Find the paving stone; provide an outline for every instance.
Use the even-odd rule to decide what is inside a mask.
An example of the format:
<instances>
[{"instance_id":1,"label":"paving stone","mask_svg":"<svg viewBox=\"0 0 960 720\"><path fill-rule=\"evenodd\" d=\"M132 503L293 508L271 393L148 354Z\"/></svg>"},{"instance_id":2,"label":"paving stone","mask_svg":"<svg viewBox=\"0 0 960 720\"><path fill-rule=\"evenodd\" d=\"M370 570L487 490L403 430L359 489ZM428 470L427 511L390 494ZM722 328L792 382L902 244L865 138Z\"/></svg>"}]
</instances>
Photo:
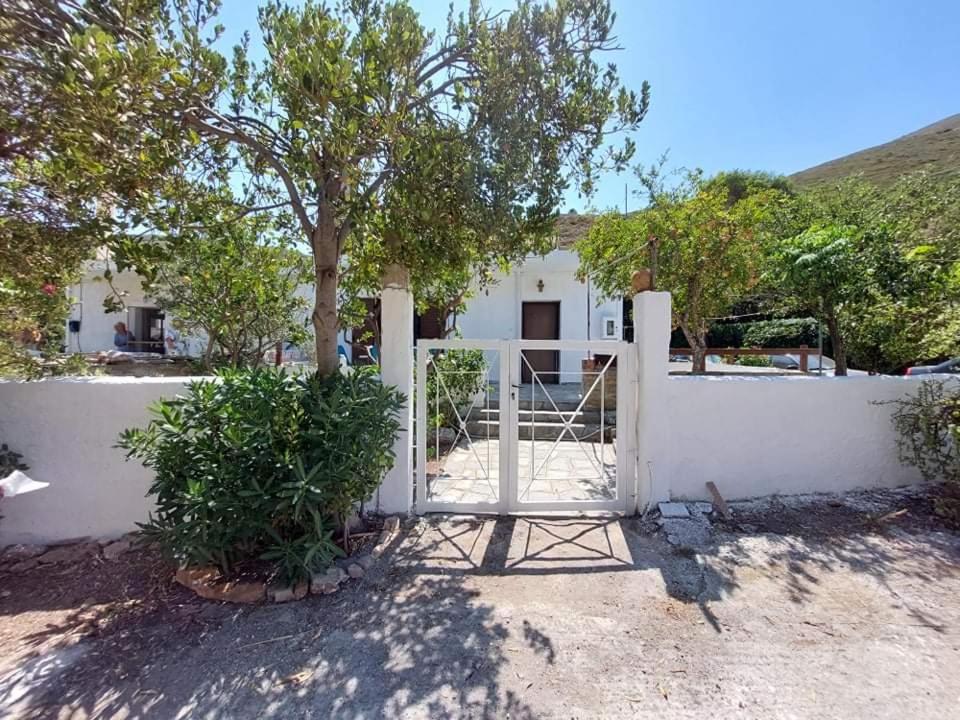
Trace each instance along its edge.
<instances>
[{"instance_id":1,"label":"paving stone","mask_svg":"<svg viewBox=\"0 0 960 720\"><path fill-rule=\"evenodd\" d=\"M668 542L682 550L695 550L710 544L712 540L712 534L709 522L702 519L693 519L672 518L664 520L661 526L666 535Z\"/></svg>"},{"instance_id":2,"label":"paving stone","mask_svg":"<svg viewBox=\"0 0 960 720\"><path fill-rule=\"evenodd\" d=\"M324 572L315 574L311 577L310 586L310 592L314 594L330 594L339 590L339 585L345 580L347 576L341 568L334 566Z\"/></svg>"},{"instance_id":3,"label":"paving stone","mask_svg":"<svg viewBox=\"0 0 960 720\"><path fill-rule=\"evenodd\" d=\"M120 556L131 548L131 541L127 539L119 539L103 547L102 552L105 559L109 561L116 561Z\"/></svg>"},{"instance_id":4,"label":"paving stone","mask_svg":"<svg viewBox=\"0 0 960 720\"><path fill-rule=\"evenodd\" d=\"M676 502L661 502L658 506L661 516L666 519L683 518L690 518L690 512L684 503Z\"/></svg>"}]
</instances>

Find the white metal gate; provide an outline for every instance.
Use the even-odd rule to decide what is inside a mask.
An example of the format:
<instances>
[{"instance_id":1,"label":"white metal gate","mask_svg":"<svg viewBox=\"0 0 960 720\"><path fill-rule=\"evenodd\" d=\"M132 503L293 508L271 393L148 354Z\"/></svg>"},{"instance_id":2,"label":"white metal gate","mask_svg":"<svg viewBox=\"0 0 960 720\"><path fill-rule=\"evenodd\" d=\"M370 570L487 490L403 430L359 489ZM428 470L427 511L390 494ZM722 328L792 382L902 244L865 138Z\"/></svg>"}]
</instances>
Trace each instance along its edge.
<instances>
[{"instance_id":1,"label":"white metal gate","mask_svg":"<svg viewBox=\"0 0 960 720\"><path fill-rule=\"evenodd\" d=\"M417 343L416 400L416 512L468 512L473 513L627 511L634 494L634 375L632 346L623 342L524 340L511 341L421 340ZM526 351L547 351L556 355L557 365L547 370L539 369ZM520 383L526 367L530 382Z\"/></svg>"}]
</instances>

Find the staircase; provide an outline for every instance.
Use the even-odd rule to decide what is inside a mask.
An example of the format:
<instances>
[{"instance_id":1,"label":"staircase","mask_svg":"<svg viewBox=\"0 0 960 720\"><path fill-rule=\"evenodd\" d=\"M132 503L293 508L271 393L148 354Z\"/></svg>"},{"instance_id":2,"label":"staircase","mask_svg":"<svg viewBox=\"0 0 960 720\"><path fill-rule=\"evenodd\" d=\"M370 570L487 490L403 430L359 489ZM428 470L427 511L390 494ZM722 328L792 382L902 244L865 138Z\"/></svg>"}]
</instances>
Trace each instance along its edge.
<instances>
[{"instance_id":1,"label":"staircase","mask_svg":"<svg viewBox=\"0 0 960 720\"><path fill-rule=\"evenodd\" d=\"M572 434L582 441L600 442L601 432L601 414L599 410L584 409L577 413L578 401L556 401L557 410L547 398L532 401L528 398L518 400L518 435L520 440L555 440L563 433L564 441L574 442ZM490 407L474 407L467 424L467 430L473 440L500 438L499 402L491 397ZM613 441L616 435L616 411L608 411L603 414L602 431L605 443ZM570 430L564 433L565 421L570 423Z\"/></svg>"}]
</instances>

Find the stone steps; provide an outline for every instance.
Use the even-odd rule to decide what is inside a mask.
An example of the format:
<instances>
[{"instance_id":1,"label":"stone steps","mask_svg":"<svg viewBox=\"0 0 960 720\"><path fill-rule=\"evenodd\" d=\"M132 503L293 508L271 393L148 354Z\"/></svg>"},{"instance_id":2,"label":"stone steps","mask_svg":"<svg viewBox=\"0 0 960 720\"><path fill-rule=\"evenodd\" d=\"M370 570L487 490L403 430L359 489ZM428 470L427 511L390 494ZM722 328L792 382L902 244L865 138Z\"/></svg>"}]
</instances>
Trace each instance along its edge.
<instances>
[{"instance_id":1,"label":"stone steps","mask_svg":"<svg viewBox=\"0 0 960 720\"><path fill-rule=\"evenodd\" d=\"M535 419L538 425L542 423L559 423L564 420L589 425L599 425L601 421L601 414L599 410L593 409L587 409L577 412L575 407L570 409L560 409L559 413L551 407L547 409L540 409L518 408L518 417L519 423L529 423ZM495 408L477 407L471 413L471 420L475 419L494 422L499 422L499 410ZM605 425L616 425L616 411L605 411L603 415Z\"/></svg>"},{"instance_id":2,"label":"stone steps","mask_svg":"<svg viewBox=\"0 0 960 720\"><path fill-rule=\"evenodd\" d=\"M535 423L529 420L520 420L517 427L517 433L520 440L554 440L563 435L564 439L573 442L573 435L580 439L595 442L600 442L601 427L599 423L572 422L568 431L564 432L565 423L557 420L551 421L540 420L539 412ZM467 421L467 430L474 441L488 438L500 438L500 424L498 419L481 419ZM615 437L615 426L604 424L603 433L605 442L611 442Z\"/></svg>"}]
</instances>

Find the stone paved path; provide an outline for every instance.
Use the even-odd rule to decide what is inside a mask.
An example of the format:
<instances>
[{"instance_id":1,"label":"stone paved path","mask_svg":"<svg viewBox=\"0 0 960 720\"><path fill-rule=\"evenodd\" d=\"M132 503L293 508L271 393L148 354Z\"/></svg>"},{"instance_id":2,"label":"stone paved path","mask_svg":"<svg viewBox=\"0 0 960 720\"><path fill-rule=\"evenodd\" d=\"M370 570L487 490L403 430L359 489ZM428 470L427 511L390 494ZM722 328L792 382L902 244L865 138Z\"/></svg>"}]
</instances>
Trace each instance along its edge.
<instances>
[{"instance_id":1,"label":"stone paved path","mask_svg":"<svg viewBox=\"0 0 960 720\"><path fill-rule=\"evenodd\" d=\"M615 443L574 442L567 440L560 442L527 440L518 443L518 498L524 502L594 500L615 499L616 479ZM437 502L496 503L498 495L500 440L478 440L471 443L461 440L457 447L444 457L435 475L428 475L429 499Z\"/></svg>"}]
</instances>

